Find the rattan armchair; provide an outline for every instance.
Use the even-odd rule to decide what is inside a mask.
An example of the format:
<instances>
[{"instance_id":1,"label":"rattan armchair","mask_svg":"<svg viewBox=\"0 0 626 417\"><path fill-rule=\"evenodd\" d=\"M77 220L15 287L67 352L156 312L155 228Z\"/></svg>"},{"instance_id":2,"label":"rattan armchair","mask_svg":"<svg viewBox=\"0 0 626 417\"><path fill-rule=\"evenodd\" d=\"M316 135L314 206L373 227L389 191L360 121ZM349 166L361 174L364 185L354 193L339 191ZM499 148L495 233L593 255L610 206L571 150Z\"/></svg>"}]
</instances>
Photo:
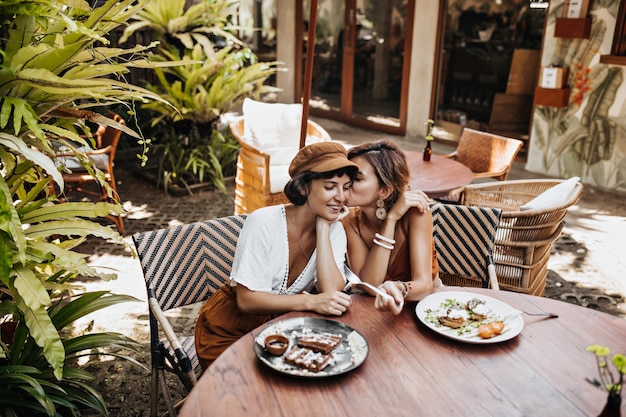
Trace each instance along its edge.
<instances>
[{"instance_id":1,"label":"rattan armchair","mask_svg":"<svg viewBox=\"0 0 626 417\"><path fill-rule=\"evenodd\" d=\"M500 181L506 180L515 158L524 143L519 140L498 135L491 133L465 128L461 136L456 150L450 154L444 156L459 161L471 169L474 174L474 178L494 178Z\"/></svg>"},{"instance_id":2,"label":"rattan armchair","mask_svg":"<svg viewBox=\"0 0 626 417\"><path fill-rule=\"evenodd\" d=\"M547 274L547 267L552 243L560 236L567 210L579 200L583 190L583 184L578 182L568 197L563 201L549 208L525 210L520 210L520 207L548 189L565 181L556 179L519 180L473 184L464 188L461 202L465 205L498 208L503 210L497 232L493 254L493 258L499 283L501 289L541 296L544 294Z\"/></svg>"},{"instance_id":3,"label":"rattan armchair","mask_svg":"<svg viewBox=\"0 0 626 417\"><path fill-rule=\"evenodd\" d=\"M259 208L271 205L281 204L289 202L283 192L271 192L271 182L270 173L271 161L270 154L252 145L244 136L244 121L243 117L229 125L231 132L240 145L240 150L238 155L235 185L235 209L234 214L242 214L249 213ZM330 135L318 124L308 119L307 126L307 138L312 137L318 141L331 141Z\"/></svg>"}]
</instances>

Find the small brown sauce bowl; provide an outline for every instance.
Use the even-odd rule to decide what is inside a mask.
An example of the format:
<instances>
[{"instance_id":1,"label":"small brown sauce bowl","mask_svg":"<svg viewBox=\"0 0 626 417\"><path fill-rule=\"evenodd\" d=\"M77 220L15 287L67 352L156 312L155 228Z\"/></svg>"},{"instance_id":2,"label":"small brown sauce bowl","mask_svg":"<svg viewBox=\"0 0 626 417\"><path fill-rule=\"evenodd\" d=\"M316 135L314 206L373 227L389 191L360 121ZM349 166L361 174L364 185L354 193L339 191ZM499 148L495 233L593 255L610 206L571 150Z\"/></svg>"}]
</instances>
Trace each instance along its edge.
<instances>
[{"instance_id":1,"label":"small brown sauce bowl","mask_svg":"<svg viewBox=\"0 0 626 417\"><path fill-rule=\"evenodd\" d=\"M266 337L264 342L267 352L275 356L279 356L285 353L285 352L289 346L289 339L283 335L276 334L270 335Z\"/></svg>"}]
</instances>

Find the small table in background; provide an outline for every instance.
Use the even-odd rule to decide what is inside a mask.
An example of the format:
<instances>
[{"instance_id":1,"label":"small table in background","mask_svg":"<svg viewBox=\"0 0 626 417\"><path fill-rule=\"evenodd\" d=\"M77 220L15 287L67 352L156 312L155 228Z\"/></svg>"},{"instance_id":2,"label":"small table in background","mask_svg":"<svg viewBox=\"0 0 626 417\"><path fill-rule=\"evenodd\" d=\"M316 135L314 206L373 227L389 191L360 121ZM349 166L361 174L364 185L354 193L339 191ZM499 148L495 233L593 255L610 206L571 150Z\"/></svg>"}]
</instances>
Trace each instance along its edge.
<instances>
[{"instance_id":1,"label":"small table in background","mask_svg":"<svg viewBox=\"0 0 626 417\"><path fill-rule=\"evenodd\" d=\"M443 197L451 192L471 183L474 178L473 172L468 167L461 163L451 159L436 155L432 155L430 161L424 161L422 152L405 151L407 161L410 171L410 181L411 189L424 191L431 198Z\"/></svg>"}]
</instances>

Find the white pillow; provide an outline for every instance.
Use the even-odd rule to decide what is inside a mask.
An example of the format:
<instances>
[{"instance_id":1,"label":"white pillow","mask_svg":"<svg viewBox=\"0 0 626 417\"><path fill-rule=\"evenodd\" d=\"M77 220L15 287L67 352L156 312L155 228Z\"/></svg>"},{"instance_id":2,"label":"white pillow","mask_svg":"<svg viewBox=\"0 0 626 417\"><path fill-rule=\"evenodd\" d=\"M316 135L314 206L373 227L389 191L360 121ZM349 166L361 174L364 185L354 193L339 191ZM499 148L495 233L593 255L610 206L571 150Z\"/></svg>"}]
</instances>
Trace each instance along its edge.
<instances>
[{"instance_id":1,"label":"white pillow","mask_svg":"<svg viewBox=\"0 0 626 417\"><path fill-rule=\"evenodd\" d=\"M275 193L283 192L286 184L291 178L288 172L289 165L299 149L299 144L295 147L270 148L264 151L270 155L270 193L274 194ZM306 137L305 144L308 145L322 141L319 137L309 135Z\"/></svg>"},{"instance_id":2,"label":"white pillow","mask_svg":"<svg viewBox=\"0 0 626 417\"><path fill-rule=\"evenodd\" d=\"M57 166L59 162L72 171L86 171L86 169L82 166L77 157L69 156L61 156L57 158ZM95 155L90 155L89 158L91 158L97 168L104 171L107 171L109 167L109 155L105 154L99 154ZM75 149L78 150L76 151L86 153L94 150L88 146L82 146ZM68 147L61 152L72 152Z\"/></svg>"},{"instance_id":3,"label":"white pillow","mask_svg":"<svg viewBox=\"0 0 626 417\"><path fill-rule=\"evenodd\" d=\"M289 164L284 165L270 165L270 193L273 194L283 192L284 188L287 183L291 178L288 172Z\"/></svg>"},{"instance_id":4,"label":"white pillow","mask_svg":"<svg viewBox=\"0 0 626 417\"><path fill-rule=\"evenodd\" d=\"M300 133L302 114L302 105L298 103L293 104L271 103L258 102L246 97L243 104L244 128L244 139L251 143L255 148L265 151L274 148L293 148L297 151L299 147ZM276 161L277 164L291 163L291 159L288 161Z\"/></svg>"},{"instance_id":5,"label":"white pillow","mask_svg":"<svg viewBox=\"0 0 626 417\"><path fill-rule=\"evenodd\" d=\"M567 200L580 180L580 177L573 177L565 181L546 190L530 201L520 207L520 210L530 210L545 209L561 205Z\"/></svg>"}]
</instances>

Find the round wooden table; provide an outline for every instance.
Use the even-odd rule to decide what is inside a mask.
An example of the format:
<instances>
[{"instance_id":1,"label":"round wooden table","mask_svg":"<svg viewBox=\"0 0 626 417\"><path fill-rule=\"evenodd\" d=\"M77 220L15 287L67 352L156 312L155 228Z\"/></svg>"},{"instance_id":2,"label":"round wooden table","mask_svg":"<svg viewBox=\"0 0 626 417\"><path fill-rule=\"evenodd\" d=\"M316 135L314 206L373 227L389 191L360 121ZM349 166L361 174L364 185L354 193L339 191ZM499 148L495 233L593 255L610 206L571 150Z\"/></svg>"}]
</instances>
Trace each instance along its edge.
<instances>
[{"instance_id":1,"label":"round wooden table","mask_svg":"<svg viewBox=\"0 0 626 417\"><path fill-rule=\"evenodd\" d=\"M287 376L271 369L258 359L253 349L254 338L264 327L259 328L242 338L221 355L203 375L185 402L180 417L213 416L312 416L535 416L597 416L606 402L607 394L585 380L598 378L595 355L585 350L589 344L598 343L609 347L613 353L626 351L626 320L587 308L546 298L511 292L446 286L445 291L470 291L496 298L517 309L528 312L553 312L559 314L558 318L534 317L523 315L524 327L521 333L511 340L492 344L469 344L453 340L434 332L416 319L415 304L408 304L399 316L374 310L372 297L355 294L350 310L340 318L321 316L311 313L291 313L281 316L277 320L301 316L326 318L343 322L357 330L367 339L370 353L361 366L343 375L325 378L308 378ZM626 402L622 402L622 415L626 410Z\"/></svg>"},{"instance_id":2,"label":"round wooden table","mask_svg":"<svg viewBox=\"0 0 626 417\"><path fill-rule=\"evenodd\" d=\"M442 156L432 155L430 161L423 161L423 155L421 152L409 151L405 151L407 161L410 171L410 181L411 189L424 191L429 197L436 198L445 195L470 183L474 178L473 172L465 165L452 159L446 158Z\"/></svg>"}]
</instances>

